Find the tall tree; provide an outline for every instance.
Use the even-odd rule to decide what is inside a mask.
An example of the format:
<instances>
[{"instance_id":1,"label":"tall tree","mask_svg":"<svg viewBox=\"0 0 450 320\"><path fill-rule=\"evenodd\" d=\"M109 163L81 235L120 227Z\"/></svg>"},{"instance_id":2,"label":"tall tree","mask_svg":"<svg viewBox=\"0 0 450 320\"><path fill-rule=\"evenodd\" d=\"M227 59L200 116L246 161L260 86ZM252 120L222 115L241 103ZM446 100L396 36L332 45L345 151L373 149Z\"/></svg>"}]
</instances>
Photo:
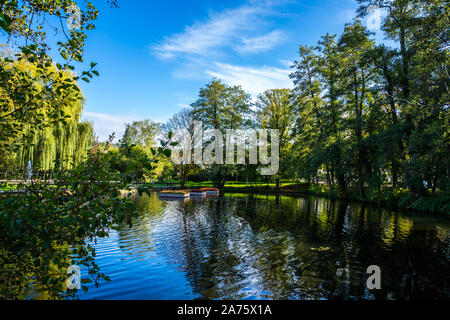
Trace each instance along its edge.
<instances>
[{"instance_id":1,"label":"tall tree","mask_svg":"<svg viewBox=\"0 0 450 320\"><path fill-rule=\"evenodd\" d=\"M370 5L385 9L388 14L383 22L382 28L388 38L398 43L398 48L389 50L389 54L393 56L391 60L394 66L392 72L385 66L385 77L388 84L389 94L388 98L392 99L391 106L395 103L398 107L395 121L398 121L402 138L399 145L404 181L412 193L417 196L426 196L424 181L430 180L429 185L437 184L441 180L437 177L442 175L442 180L447 182L448 176L440 167L449 142L445 130L445 124L440 120L448 117L448 89L449 75L447 71L449 34L448 23L448 4L442 1L434 0L427 1L421 0L416 1L408 0L357 0L361 5L359 9L360 16L367 15L367 9Z\"/></svg>"},{"instance_id":2,"label":"tall tree","mask_svg":"<svg viewBox=\"0 0 450 320\"><path fill-rule=\"evenodd\" d=\"M173 135L172 141L177 142L179 147L183 150L188 150L191 152L189 158L183 154L180 154L179 159L179 164L174 166L179 174L181 182L181 187L184 188L187 175L195 168L195 164L193 162L192 149L194 146L193 136L194 138L194 120L192 116L192 110L186 108L172 116L167 122L161 125L160 132L164 138L164 139L169 140L169 135L172 131ZM182 135L183 130L187 131L190 135Z\"/></svg>"},{"instance_id":3,"label":"tall tree","mask_svg":"<svg viewBox=\"0 0 450 320\"><path fill-rule=\"evenodd\" d=\"M292 91L288 89L274 89L268 90L259 95L256 104L256 116L260 124L261 128L270 129L275 129L279 130L280 162L281 166L276 178L276 188L279 189L280 181L280 176L283 176L288 168L287 158L289 154L290 140L295 121L294 103L292 101Z\"/></svg>"},{"instance_id":4,"label":"tall tree","mask_svg":"<svg viewBox=\"0 0 450 320\"><path fill-rule=\"evenodd\" d=\"M341 98L345 105L347 125L353 132L354 141L350 141L352 147L350 150L354 152L354 157L355 161L350 161L349 165L356 167L356 179L359 187L359 191L363 197L365 192L364 185L368 182L370 174L377 174L379 170L374 170L370 167L368 155L369 147L366 140L367 136L367 124L369 109L369 101L372 96L369 90L378 79L378 74L373 62L374 58L371 55L374 45L374 40L369 39L369 31L363 26L359 20L354 23L346 26L344 32L340 37L338 42L340 58L340 88Z\"/></svg>"},{"instance_id":5,"label":"tall tree","mask_svg":"<svg viewBox=\"0 0 450 320\"><path fill-rule=\"evenodd\" d=\"M326 162L330 161L339 189L341 196L346 197L347 193L348 176L347 165L345 156L346 152L346 148L344 132L345 125L343 119L343 115L345 111L342 102L339 98L342 93L340 89L340 66L342 57L339 53L338 47L335 39L336 35L325 34L318 43L318 50L321 54L319 59L317 68L319 72L325 99L323 116L323 124L328 140L326 145L327 151Z\"/></svg>"},{"instance_id":6,"label":"tall tree","mask_svg":"<svg viewBox=\"0 0 450 320\"><path fill-rule=\"evenodd\" d=\"M158 132L160 124L151 121L148 119L144 119L146 120L135 121L126 124L126 128L124 134L122 138L122 143L129 146L134 144L135 145L140 146L147 150L154 146L156 142L156 136Z\"/></svg>"},{"instance_id":7,"label":"tall tree","mask_svg":"<svg viewBox=\"0 0 450 320\"><path fill-rule=\"evenodd\" d=\"M243 126L247 120L245 116L250 113L250 96L239 86L228 86L218 79L214 79L204 87L199 90L199 97L195 102L191 104L193 118L197 120L202 121L205 128L211 128L223 130L226 129L236 129Z\"/></svg>"},{"instance_id":8,"label":"tall tree","mask_svg":"<svg viewBox=\"0 0 450 320\"><path fill-rule=\"evenodd\" d=\"M293 131L294 143L293 153L296 155L292 164L291 174L295 174L299 172L301 177L305 177L308 181L315 176L320 165L318 161L314 161L317 155L323 154L325 145L327 138L323 122L323 100L321 96L321 85L318 67L319 56L314 51L314 47L300 46L299 52L300 60L295 60L293 65L294 71L290 76L293 80L294 84L293 99L298 115L295 126ZM332 186L329 166L327 165L327 177L328 183Z\"/></svg>"},{"instance_id":9,"label":"tall tree","mask_svg":"<svg viewBox=\"0 0 450 320\"><path fill-rule=\"evenodd\" d=\"M226 129L240 129L250 124L249 114L251 114L250 103L250 96L239 86L228 86L215 78L204 87L200 89L199 98L195 102L191 104L192 110L192 115L195 120L202 121L204 128L213 129L220 129L224 134ZM209 175L218 187L222 187L229 172L228 166L224 165L213 165L209 167Z\"/></svg>"}]
</instances>

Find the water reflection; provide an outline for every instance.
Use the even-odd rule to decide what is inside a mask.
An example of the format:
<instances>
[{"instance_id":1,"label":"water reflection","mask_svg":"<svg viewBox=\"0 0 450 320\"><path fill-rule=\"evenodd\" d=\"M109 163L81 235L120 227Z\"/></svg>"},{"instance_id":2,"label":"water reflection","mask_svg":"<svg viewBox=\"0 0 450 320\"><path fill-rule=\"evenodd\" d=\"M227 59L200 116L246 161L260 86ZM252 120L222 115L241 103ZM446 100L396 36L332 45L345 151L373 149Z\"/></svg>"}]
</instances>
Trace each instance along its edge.
<instances>
[{"instance_id":1,"label":"water reflection","mask_svg":"<svg viewBox=\"0 0 450 320\"><path fill-rule=\"evenodd\" d=\"M100 239L96 245L98 252L97 262L112 279L111 283L90 290L79 298L160 299L226 299L376 299L449 298L449 270L450 226L448 221L430 217L413 217L343 202L333 202L325 199L233 194L218 198L175 201L160 200L156 193L143 193L135 196L140 215L131 228L126 225L106 239ZM382 290L368 290L366 286L366 267L376 264L382 269ZM336 275L339 268L349 269L343 275Z\"/></svg>"}]
</instances>

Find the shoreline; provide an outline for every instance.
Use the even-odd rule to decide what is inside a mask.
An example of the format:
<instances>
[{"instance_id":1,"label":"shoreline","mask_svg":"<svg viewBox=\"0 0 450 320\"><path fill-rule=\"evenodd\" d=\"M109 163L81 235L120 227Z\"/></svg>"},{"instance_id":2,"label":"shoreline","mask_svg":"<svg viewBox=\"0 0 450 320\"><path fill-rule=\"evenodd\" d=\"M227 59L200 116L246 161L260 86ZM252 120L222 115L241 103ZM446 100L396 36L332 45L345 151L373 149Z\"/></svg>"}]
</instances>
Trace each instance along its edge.
<instances>
[{"instance_id":1,"label":"shoreline","mask_svg":"<svg viewBox=\"0 0 450 320\"><path fill-rule=\"evenodd\" d=\"M445 198L445 195L434 197L419 198L415 199L410 199L410 195L406 193L398 195L390 194L388 198L384 199L363 199L356 197L340 197L335 193L328 190L322 190L327 185L305 184L294 184L281 187L277 190L271 186L240 186L238 187L228 186L220 188L221 193L238 193L264 195L302 196L314 196L326 198L332 200L347 201L367 204L390 210L398 210L406 213L411 212L427 215L435 215L447 217L449 216L447 209L449 199ZM415 204L427 203L428 202L436 202L442 206L435 205L434 210L424 209L412 206ZM142 187L135 187L139 190L156 190L151 187ZM183 189L191 189L188 186ZM197 185L195 188L199 188Z\"/></svg>"}]
</instances>

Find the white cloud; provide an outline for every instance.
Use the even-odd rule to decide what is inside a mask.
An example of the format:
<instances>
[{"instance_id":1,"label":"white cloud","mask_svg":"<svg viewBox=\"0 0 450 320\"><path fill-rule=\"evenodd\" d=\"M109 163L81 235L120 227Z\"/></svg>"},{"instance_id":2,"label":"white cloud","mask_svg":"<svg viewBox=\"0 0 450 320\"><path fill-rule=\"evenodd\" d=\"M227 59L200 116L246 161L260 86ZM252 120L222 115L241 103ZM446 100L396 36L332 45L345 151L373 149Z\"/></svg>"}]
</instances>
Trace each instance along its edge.
<instances>
[{"instance_id":1,"label":"white cloud","mask_svg":"<svg viewBox=\"0 0 450 320\"><path fill-rule=\"evenodd\" d=\"M288 68L291 68L294 64L295 63L289 60L283 60L285 59L281 60L280 59L280 63L281 63Z\"/></svg>"},{"instance_id":2,"label":"white cloud","mask_svg":"<svg viewBox=\"0 0 450 320\"><path fill-rule=\"evenodd\" d=\"M257 67L241 66L219 63L215 63L213 70L205 71L209 76L218 78L230 85L239 85L254 98L259 94L269 89L286 88L292 88L293 84L289 76L292 70L267 66Z\"/></svg>"},{"instance_id":3,"label":"white cloud","mask_svg":"<svg viewBox=\"0 0 450 320\"><path fill-rule=\"evenodd\" d=\"M137 120L137 117L130 115L116 115L103 113L89 112L83 112L83 120L93 121L94 130L100 141L106 141L111 133L115 133L116 141L122 137L125 130L125 124L133 121Z\"/></svg>"},{"instance_id":4,"label":"white cloud","mask_svg":"<svg viewBox=\"0 0 450 320\"><path fill-rule=\"evenodd\" d=\"M273 48L285 40L286 38L283 32L277 30L264 35L250 38L246 38L242 39L242 44L235 47L236 51L237 51L243 54L253 53L257 53L269 50Z\"/></svg>"},{"instance_id":5,"label":"white cloud","mask_svg":"<svg viewBox=\"0 0 450 320\"><path fill-rule=\"evenodd\" d=\"M210 54L218 47L226 46L231 44L231 40L239 31L246 30L254 23L258 14L261 14L261 7L244 6L233 10L229 10L210 16L205 22L198 22L185 28L184 32L173 35L164 39L164 41L153 47L160 58L172 58L179 54L192 54L203 55Z\"/></svg>"},{"instance_id":6,"label":"white cloud","mask_svg":"<svg viewBox=\"0 0 450 320\"><path fill-rule=\"evenodd\" d=\"M261 29L265 24L264 17L276 14L275 6L282 4L287 1L281 1L277 2L266 0L252 1L238 8L225 10L219 13L212 14L204 20L195 22L193 25L185 27L183 32L174 34L166 38L158 44L154 45L153 49L158 57L165 59L188 55L197 56L208 56L220 54L220 49L226 47L233 47L237 50L245 52L260 52L264 50L270 49L281 41L283 34L279 31L275 31L266 35L253 38L244 38L245 34L256 34L260 33ZM236 47L236 43L242 42L242 45ZM257 41L262 41L265 43L258 45Z\"/></svg>"},{"instance_id":7,"label":"white cloud","mask_svg":"<svg viewBox=\"0 0 450 320\"><path fill-rule=\"evenodd\" d=\"M225 10L221 12L212 14L205 19L186 27L183 32L170 35L158 44L153 46L154 53L161 59L167 59L176 58L177 66L172 73L175 78L184 79L206 80L211 77L216 77L231 85L241 85L243 89L254 97L268 89L283 88L292 88L292 83L289 77L290 71L286 61L282 62L283 67L279 68L268 66L242 66L234 64L224 63L225 54L236 53L243 54L260 53L274 48L283 42L288 40L284 32L280 30L267 31L271 26L271 18L281 14L280 7L292 2L289 0L248 0L245 4L237 8ZM185 105L187 100L183 99L179 103Z\"/></svg>"}]
</instances>

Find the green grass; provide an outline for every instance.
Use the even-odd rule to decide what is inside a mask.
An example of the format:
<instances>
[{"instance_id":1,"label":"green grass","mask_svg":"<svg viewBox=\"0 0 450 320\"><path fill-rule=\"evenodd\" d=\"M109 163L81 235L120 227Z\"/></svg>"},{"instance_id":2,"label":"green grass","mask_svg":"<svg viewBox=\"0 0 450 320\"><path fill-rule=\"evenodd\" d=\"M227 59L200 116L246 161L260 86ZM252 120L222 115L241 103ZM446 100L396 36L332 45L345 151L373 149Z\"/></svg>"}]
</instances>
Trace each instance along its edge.
<instances>
[{"instance_id":1,"label":"green grass","mask_svg":"<svg viewBox=\"0 0 450 320\"><path fill-rule=\"evenodd\" d=\"M275 187L277 183L273 182L267 183L263 181L254 182L236 181L228 181L225 183L225 187L237 187L235 188L244 187L253 187L257 186L258 187ZM162 183L162 182L154 184L152 183L148 183L136 185L132 185L135 187L143 187L150 188L155 187L166 186L181 185L181 182L174 180L175 181L170 181ZM213 187L214 183L211 181L203 181L199 182L187 181L186 180L185 185L186 188L209 187ZM293 182L289 180L280 180L280 187L293 184Z\"/></svg>"},{"instance_id":2,"label":"green grass","mask_svg":"<svg viewBox=\"0 0 450 320\"><path fill-rule=\"evenodd\" d=\"M17 190L17 185L13 184L14 185L0 185L0 191L12 191Z\"/></svg>"}]
</instances>

